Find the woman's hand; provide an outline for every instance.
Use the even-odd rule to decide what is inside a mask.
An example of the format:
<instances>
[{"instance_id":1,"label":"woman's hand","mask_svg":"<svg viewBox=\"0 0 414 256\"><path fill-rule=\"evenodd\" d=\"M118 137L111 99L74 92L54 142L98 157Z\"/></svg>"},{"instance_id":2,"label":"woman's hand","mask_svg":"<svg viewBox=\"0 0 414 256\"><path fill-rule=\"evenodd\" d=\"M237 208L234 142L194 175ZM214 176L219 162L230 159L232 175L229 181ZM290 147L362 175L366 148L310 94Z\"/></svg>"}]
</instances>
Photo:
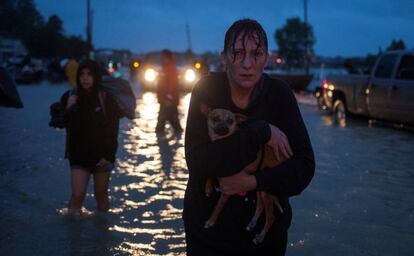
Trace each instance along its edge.
<instances>
[{"instance_id":1,"label":"woman's hand","mask_svg":"<svg viewBox=\"0 0 414 256\"><path fill-rule=\"evenodd\" d=\"M255 189L257 184L255 176L249 174L244 171L242 171L238 173L231 176L219 178L220 189L222 193L229 195L240 194L242 194L248 191Z\"/></svg>"},{"instance_id":2,"label":"woman's hand","mask_svg":"<svg viewBox=\"0 0 414 256\"><path fill-rule=\"evenodd\" d=\"M289 158L294 155L290 147L287 136L278 128L276 126L269 124L269 126L271 130L271 136L268 142L267 143L273 150L275 156L278 161L281 161Z\"/></svg>"},{"instance_id":3,"label":"woman's hand","mask_svg":"<svg viewBox=\"0 0 414 256\"><path fill-rule=\"evenodd\" d=\"M78 95L73 94L71 95L70 95L67 102L66 109L70 109L77 103Z\"/></svg>"}]
</instances>

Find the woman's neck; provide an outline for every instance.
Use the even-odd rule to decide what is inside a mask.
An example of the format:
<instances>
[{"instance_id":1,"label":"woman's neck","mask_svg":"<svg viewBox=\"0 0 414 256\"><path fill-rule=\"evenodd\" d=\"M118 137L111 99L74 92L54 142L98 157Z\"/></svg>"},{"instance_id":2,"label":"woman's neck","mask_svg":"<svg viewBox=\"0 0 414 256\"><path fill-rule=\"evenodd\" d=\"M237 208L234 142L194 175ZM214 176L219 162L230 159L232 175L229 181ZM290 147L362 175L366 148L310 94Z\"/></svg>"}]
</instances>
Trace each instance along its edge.
<instances>
[{"instance_id":1,"label":"woman's neck","mask_svg":"<svg viewBox=\"0 0 414 256\"><path fill-rule=\"evenodd\" d=\"M90 94L93 90L93 87L88 88L86 89L87 88L83 88L83 89L86 94Z\"/></svg>"},{"instance_id":2,"label":"woman's neck","mask_svg":"<svg viewBox=\"0 0 414 256\"><path fill-rule=\"evenodd\" d=\"M251 93L252 94L254 88L255 87L246 89L234 84L230 81L229 80L230 90L230 95L233 102L238 108L243 109L247 107L249 103L250 97Z\"/></svg>"},{"instance_id":3,"label":"woman's neck","mask_svg":"<svg viewBox=\"0 0 414 256\"><path fill-rule=\"evenodd\" d=\"M233 87L235 86L230 86L230 92L233 103L239 108L243 109L247 107L249 103L251 92L252 94L252 89L248 90L244 90L239 88Z\"/></svg>"}]
</instances>

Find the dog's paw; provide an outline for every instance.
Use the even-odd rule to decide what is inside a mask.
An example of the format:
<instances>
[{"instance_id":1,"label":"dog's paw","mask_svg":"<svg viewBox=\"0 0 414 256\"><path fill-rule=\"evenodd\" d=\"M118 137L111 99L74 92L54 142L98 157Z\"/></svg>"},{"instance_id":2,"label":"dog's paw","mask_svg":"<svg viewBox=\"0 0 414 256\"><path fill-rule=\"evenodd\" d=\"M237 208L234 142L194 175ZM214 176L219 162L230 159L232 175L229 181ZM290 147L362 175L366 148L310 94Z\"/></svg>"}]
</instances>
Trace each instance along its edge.
<instances>
[{"instance_id":1,"label":"dog's paw","mask_svg":"<svg viewBox=\"0 0 414 256\"><path fill-rule=\"evenodd\" d=\"M251 222L246 226L246 230L250 232L251 231L253 230L256 225L256 222Z\"/></svg>"},{"instance_id":2,"label":"dog's paw","mask_svg":"<svg viewBox=\"0 0 414 256\"><path fill-rule=\"evenodd\" d=\"M214 226L214 222L210 220L206 221L206 222L204 226L204 228L208 229L209 228L213 227Z\"/></svg>"},{"instance_id":3,"label":"dog's paw","mask_svg":"<svg viewBox=\"0 0 414 256\"><path fill-rule=\"evenodd\" d=\"M263 235L257 234L253 240L253 243L256 245L258 245L262 243L264 239L264 236Z\"/></svg>"}]
</instances>

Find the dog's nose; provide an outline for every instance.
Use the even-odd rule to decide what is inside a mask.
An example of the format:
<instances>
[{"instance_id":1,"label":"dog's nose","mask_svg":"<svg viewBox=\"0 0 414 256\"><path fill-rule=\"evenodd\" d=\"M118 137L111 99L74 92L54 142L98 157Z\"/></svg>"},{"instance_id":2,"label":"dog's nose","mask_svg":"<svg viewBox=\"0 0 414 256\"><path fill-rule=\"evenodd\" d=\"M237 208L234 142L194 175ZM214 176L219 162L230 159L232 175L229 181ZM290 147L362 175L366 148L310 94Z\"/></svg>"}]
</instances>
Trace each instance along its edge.
<instances>
[{"instance_id":1,"label":"dog's nose","mask_svg":"<svg viewBox=\"0 0 414 256\"><path fill-rule=\"evenodd\" d=\"M214 126L214 131L217 135L222 136L228 134L229 130L229 128L224 124L218 124L215 128Z\"/></svg>"}]
</instances>

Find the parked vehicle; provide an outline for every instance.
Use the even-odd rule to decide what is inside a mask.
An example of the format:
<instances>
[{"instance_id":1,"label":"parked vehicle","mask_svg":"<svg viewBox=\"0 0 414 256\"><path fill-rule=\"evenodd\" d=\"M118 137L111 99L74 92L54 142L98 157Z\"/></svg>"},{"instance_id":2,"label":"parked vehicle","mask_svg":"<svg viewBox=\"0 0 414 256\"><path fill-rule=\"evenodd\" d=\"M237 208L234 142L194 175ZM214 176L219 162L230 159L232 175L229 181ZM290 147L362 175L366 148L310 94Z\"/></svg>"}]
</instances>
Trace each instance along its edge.
<instances>
[{"instance_id":1,"label":"parked vehicle","mask_svg":"<svg viewBox=\"0 0 414 256\"><path fill-rule=\"evenodd\" d=\"M358 115L362 115L374 119L389 121L394 123L403 124L414 125L414 51L392 51L386 52L379 56L373 69L370 75L342 75L328 76L324 82L322 88L322 104L329 110L333 112L335 119L339 122L345 121L347 113Z\"/></svg>"},{"instance_id":2,"label":"parked vehicle","mask_svg":"<svg viewBox=\"0 0 414 256\"><path fill-rule=\"evenodd\" d=\"M7 65L6 64L7 69L11 74L14 78L16 83L21 84L27 84L40 81L43 76L43 62L39 59L31 58L28 56L18 56L9 59Z\"/></svg>"}]
</instances>

